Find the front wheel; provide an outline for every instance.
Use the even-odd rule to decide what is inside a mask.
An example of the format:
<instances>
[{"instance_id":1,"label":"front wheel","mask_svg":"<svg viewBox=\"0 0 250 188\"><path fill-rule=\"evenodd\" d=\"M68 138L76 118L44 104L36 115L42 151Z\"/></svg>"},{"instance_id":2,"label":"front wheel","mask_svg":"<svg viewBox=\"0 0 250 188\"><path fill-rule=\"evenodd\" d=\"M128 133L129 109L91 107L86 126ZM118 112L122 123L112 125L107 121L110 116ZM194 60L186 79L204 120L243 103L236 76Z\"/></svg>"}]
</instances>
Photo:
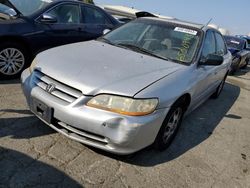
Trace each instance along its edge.
<instances>
[{"instance_id":1,"label":"front wheel","mask_svg":"<svg viewBox=\"0 0 250 188\"><path fill-rule=\"evenodd\" d=\"M158 150L162 151L169 147L169 146L173 140L177 133L179 127L180 127L182 120L184 112L184 109L182 104L176 103L178 104L173 105L166 117L162 125L154 143L154 147Z\"/></svg>"},{"instance_id":2,"label":"front wheel","mask_svg":"<svg viewBox=\"0 0 250 188\"><path fill-rule=\"evenodd\" d=\"M16 78L18 77L27 65L30 60L28 53L25 48L21 45L17 43L10 42L6 42L1 44L0 45L0 77L9 79Z\"/></svg>"},{"instance_id":3,"label":"front wheel","mask_svg":"<svg viewBox=\"0 0 250 188\"><path fill-rule=\"evenodd\" d=\"M250 61L250 60L246 60L245 64L242 68L242 69L246 69L248 65L248 64Z\"/></svg>"}]
</instances>

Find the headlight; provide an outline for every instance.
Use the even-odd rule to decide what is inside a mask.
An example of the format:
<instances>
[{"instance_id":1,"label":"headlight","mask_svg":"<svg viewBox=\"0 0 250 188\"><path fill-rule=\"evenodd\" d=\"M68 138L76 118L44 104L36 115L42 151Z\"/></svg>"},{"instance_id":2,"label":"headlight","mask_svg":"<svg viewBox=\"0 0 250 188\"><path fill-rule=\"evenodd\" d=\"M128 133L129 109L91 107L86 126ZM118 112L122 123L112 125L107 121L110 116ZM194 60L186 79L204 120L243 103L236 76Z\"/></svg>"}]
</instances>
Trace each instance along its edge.
<instances>
[{"instance_id":1,"label":"headlight","mask_svg":"<svg viewBox=\"0 0 250 188\"><path fill-rule=\"evenodd\" d=\"M156 108L158 104L158 99L134 99L126 97L117 96L109 95L98 95L90 100L87 104L87 106L88 106L100 109L117 113L125 115L134 116L141 116L149 114L153 112Z\"/></svg>"},{"instance_id":2,"label":"headlight","mask_svg":"<svg viewBox=\"0 0 250 188\"><path fill-rule=\"evenodd\" d=\"M33 72L35 67L37 63L36 59L35 58L32 62L32 63L29 68L30 73L32 73Z\"/></svg>"}]
</instances>

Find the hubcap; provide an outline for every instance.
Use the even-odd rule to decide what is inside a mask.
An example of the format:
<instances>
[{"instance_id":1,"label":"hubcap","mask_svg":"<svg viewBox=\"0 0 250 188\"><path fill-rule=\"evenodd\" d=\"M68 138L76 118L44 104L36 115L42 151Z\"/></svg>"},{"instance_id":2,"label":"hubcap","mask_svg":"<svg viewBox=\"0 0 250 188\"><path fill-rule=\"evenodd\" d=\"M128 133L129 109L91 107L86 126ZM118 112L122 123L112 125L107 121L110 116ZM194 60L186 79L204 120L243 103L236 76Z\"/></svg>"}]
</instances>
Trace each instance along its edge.
<instances>
[{"instance_id":1,"label":"hubcap","mask_svg":"<svg viewBox=\"0 0 250 188\"><path fill-rule=\"evenodd\" d=\"M180 107L176 109L172 114L168 122L166 127L165 128L163 136L163 142L166 144L171 136L173 135L175 131L178 126L179 123L182 116L182 110Z\"/></svg>"},{"instance_id":2,"label":"hubcap","mask_svg":"<svg viewBox=\"0 0 250 188\"><path fill-rule=\"evenodd\" d=\"M19 50L15 48L7 48L1 51L0 52L0 73L7 75L14 75L21 71L24 66L25 62L25 59L23 53Z\"/></svg>"}]
</instances>

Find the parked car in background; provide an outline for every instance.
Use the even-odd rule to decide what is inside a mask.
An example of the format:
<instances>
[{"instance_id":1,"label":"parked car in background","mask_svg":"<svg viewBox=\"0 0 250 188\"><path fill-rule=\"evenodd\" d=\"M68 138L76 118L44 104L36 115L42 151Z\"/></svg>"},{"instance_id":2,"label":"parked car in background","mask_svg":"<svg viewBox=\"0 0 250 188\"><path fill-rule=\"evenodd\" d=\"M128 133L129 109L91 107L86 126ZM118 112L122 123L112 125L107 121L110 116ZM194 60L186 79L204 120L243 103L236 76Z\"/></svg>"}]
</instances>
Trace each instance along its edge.
<instances>
[{"instance_id":1,"label":"parked car in background","mask_svg":"<svg viewBox=\"0 0 250 188\"><path fill-rule=\"evenodd\" d=\"M93 5L81 3L80 1L60 0L0 0L0 77L11 78L19 76L23 69L29 65L35 55L39 52L46 49L57 46L75 42L91 40L101 36L105 29L112 29L120 23L102 9Z\"/></svg>"},{"instance_id":2,"label":"parked car in background","mask_svg":"<svg viewBox=\"0 0 250 188\"><path fill-rule=\"evenodd\" d=\"M239 68L246 68L248 64L249 60L250 52L247 48L248 45L246 40L242 38L240 38L233 36L224 36L227 46L233 57L230 74L234 74Z\"/></svg>"},{"instance_id":3,"label":"parked car in background","mask_svg":"<svg viewBox=\"0 0 250 188\"><path fill-rule=\"evenodd\" d=\"M244 35L236 35L236 37L242 38L246 40L248 44L247 49L250 50L250 36Z\"/></svg>"},{"instance_id":4,"label":"parked car in background","mask_svg":"<svg viewBox=\"0 0 250 188\"><path fill-rule=\"evenodd\" d=\"M206 26L177 20L168 20L156 18L139 18L124 25L112 31L97 40L83 43L77 43L54 48L38 54L31 66L22 73L21 81L23 90L30 108L33 113L52 128L66 136L77 141L111 152L119 154L127 154L135 152L153 143L156 148L160 150L166 149L174 138L181 123L184 114L192 111L211 96L215 98L219 96L223 88L231 63L231 55L227 48L223 38L219 31Z\"/></svg>"}]
</instances>

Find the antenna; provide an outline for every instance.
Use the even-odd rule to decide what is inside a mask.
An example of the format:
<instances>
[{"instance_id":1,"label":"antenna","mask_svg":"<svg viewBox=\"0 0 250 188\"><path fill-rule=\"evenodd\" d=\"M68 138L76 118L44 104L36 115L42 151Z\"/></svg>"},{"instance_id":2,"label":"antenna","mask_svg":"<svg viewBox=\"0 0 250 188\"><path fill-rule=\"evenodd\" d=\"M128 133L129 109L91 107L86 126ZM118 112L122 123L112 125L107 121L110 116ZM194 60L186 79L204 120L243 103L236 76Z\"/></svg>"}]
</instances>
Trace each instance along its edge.
<instances>
[{"instance_id":1,"label":"antenna","mask_svg":"<svg viewBox=\"0 0 250 188\"><path fill-rule=\"evenodd\" d=\"M213 19L214 18L210 18L210 19L205 25L204 24L202 28L203 28L209 25L210 23Z\"/></svg>"}]
</instances>

